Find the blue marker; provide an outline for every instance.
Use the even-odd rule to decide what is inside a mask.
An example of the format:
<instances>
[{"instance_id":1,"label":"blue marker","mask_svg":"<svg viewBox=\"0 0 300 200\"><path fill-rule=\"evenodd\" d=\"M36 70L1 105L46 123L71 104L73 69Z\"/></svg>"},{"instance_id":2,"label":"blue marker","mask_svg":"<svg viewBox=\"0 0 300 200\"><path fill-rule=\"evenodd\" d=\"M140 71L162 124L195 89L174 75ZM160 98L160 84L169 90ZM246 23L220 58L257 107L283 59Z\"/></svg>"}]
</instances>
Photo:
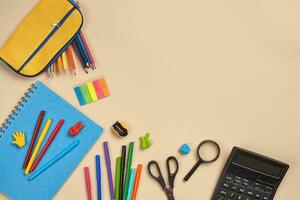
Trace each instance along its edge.
<instances>
[{"instance_id":1,"label":"blue marker","mask_svg":"<svg viewBox=\"0 0 300 200\"><path fill-rule=\"evenodd\" d=\"M96 165L97 181L97 188L98 200L102 200L101 182L101 164L100 155L96 155L95 160L96 158Z\"/></svg>"},{"instance_id":2,"label":"blue marker","mask_svg":"<svg viewBox=\"0 0 300 200\"><path fill-rule=\"evenodd\" d=\"M49 161L39 169L35 172L31 174L28 178L30 181L34 179L38 176L45 171L59 160L71 151L80 143L79 140L77 140L75 141L69 145L63 150L58 154L55 156Z\"/></svg>"}]
</instances>

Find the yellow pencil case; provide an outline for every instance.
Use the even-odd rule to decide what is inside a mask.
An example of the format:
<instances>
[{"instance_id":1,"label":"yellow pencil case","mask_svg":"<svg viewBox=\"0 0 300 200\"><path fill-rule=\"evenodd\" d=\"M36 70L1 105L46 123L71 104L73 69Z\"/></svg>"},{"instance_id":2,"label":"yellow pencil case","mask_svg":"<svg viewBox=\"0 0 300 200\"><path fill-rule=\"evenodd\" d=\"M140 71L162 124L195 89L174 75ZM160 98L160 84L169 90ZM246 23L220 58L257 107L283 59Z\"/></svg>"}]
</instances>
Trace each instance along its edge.
<instances>
[{"instance_id":1,"label":"yellow pencil case","mask_svg":"<svg viewBox=\"0 0 300 200\"><path fill-rule=\"evenodd\" d=\"M81 29L83 22L83 18L78 6L73 0L41 0L40 1L18 26L6 42L0 51L0 56L1 60L17 73L24 76L31 77L38 75L49 67L64 51L72 42Z\"/></svg>"}]
</instances>

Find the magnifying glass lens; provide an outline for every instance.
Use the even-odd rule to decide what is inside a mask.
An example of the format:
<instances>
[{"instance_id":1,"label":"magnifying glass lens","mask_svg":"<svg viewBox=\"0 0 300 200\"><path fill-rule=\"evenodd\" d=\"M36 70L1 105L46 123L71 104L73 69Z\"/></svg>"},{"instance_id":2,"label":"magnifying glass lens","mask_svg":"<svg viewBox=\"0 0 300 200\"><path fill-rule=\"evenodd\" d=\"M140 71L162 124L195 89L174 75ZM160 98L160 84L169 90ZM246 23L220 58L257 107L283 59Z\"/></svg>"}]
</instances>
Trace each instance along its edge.
<instances>
[{"instance_id":1,"label":"magnifying glass lens","mask_svg":"<svg viewBox=\"0 0 300 200\"><path fill-rule=\"evenodd\" d=\"M219 152L219 151L215 144L214 143L206 142L208 143L203 143L199 149L198 154L200 158L204 161L208 162L213 160L218 156Z\"/></svg>"}]
</instances>

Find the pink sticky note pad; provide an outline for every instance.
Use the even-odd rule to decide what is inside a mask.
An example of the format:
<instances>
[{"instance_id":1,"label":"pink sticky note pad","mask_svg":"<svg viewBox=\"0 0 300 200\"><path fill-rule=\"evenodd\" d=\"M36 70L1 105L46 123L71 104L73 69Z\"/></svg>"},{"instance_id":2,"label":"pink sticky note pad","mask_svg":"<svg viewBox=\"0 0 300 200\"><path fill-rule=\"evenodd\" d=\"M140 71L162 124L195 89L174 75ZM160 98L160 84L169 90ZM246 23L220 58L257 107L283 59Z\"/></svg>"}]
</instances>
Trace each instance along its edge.
<instances>
[{"instance_id":1,"label":"pink sticky note pad","mask_svg":"<svg viewBox=\"0 0 300 200\"><path fill-rule=\"evenodd\" d=\"M93 80L95 81L92 81L94 88L98 97L98 99L103 99L105 97L104 93L101 88L98 81L97 80Z\"/></svg>"}]
</instances>

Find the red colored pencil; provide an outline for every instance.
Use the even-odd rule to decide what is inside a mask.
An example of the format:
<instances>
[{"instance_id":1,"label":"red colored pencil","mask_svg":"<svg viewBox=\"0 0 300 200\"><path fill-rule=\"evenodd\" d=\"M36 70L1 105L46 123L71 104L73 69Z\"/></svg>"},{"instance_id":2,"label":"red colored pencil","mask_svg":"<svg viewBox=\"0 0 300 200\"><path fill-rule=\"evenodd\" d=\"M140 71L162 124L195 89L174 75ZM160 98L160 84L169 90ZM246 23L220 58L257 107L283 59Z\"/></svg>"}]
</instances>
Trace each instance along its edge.
<instances>
[{"instance_id":1,"label":"red colored pencil","mask_svg":"<svg viewBox=\"0 0 300 200\"><path fill-rule=\"evenodd\" d=\"M27 166L31 156L33 149L34 146L39 132L40 128L45 112L46 111L41 111L38 118L34 131L31 141L29 148L27 152L23 166L23 167L25 170Z\"/></svg>"},{"instance_id":2,"label":"red colored pencil","mask_svg":"<svg viewBox=\"0 0 300 200\"><path fill-rule=\"evenodd\" d=\"M35 161L30 170L30 172L33 172L36 168L41 160L43 156L46 152L52 142L56 136L64 122L64 120L60 120L57 124L55 128L47 141L45 145L39 154Z\"/></svg>"},{"instance_id":3,"label":"red colored pencil","mask_svg":"<svg viewBox=\"0 0 300 200\"><path fill-rule=\"evenodd\" d=\"M81 30L80 32L80 36L85 47L87 51L92 62L93 63L91 63L94 68L95 68L95 61L90 50L88 44L87 46L87 42Z\"/></svg>"},{"instance_id":4,"label":"red colored pencil","mask_svg":"<svg viewBox=\"0 0 300 200\"><path fill-rule=\"evenodd\" d=\"M84 167L85 178L86 186L88 200L92 200L92 193L91 182L90 178L89 167Z\"/></svg>"}]
</instances>

